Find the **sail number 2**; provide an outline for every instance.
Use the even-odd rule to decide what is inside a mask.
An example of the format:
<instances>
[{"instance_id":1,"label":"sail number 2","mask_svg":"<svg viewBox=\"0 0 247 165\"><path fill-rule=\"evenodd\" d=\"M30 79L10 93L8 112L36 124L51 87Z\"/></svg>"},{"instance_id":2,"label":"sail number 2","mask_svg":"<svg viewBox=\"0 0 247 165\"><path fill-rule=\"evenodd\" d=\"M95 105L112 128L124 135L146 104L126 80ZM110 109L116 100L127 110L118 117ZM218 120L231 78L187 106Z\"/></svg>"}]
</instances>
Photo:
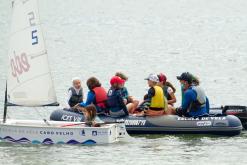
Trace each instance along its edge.
<instances>
[{"instance_id":1,"label":"sail number 2","mask_svg":"<svg viewBox=\"0 0 247 165\"><path fill-rule=\"evenodd\" d=\"M34 45L38 44L38 40L37 31L36 29L31 31L32 45ZM35 15L33 11L32 11L28 13L29 18L29 22L30 26L35 26L36 25L35 20Z\"/></svg>"}]
</instances>

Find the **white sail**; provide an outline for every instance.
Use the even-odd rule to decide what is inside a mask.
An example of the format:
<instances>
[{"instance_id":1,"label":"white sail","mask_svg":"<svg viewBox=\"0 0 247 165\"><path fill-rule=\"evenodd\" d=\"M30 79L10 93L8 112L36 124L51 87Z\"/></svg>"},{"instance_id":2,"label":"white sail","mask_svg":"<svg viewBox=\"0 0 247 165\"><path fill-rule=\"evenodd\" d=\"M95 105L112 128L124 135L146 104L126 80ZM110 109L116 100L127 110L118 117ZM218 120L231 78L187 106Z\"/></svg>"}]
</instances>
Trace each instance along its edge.
<instances>
[{"instance_id":1,"label":"white sail","mask_svg":"<svg viewBox=\"0 0 247 165\"><path fill-rule=\"evenodd\" d=\"M37 0L16 0L12 2L12 22L8 56L9 54L9 63L10 67L9 69L7 85L8 89L8 103L17 105L28 106L37 106L48 105L53 104L57 102L53 82L51 77L51 73L49 67L46 49L45 47L44 40L40 23L38 7Z\"/></svg>"}]
</instances>

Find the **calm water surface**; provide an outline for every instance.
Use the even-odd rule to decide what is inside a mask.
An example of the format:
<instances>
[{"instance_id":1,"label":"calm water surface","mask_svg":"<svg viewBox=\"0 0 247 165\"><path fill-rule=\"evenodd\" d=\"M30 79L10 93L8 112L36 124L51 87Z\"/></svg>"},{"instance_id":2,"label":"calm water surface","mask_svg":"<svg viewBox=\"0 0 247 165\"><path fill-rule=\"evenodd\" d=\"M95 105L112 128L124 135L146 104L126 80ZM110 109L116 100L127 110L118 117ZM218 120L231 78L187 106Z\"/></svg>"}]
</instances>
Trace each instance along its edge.
<instances>
[{"instance_id":1,"label":"calm water surface","mask_svg":"<svg viewBox=\"0 0 247 165\"><path fill-rule=\"evenodd\" d=\"M85 81L90 76L98 76L105 88L109 87L109 78L117 71L123 71L130 77L127 86L131 94L140 100L147 90L147 84L143 79L151 72L157 73L162 72L166 73L170 81L179 89L179 84L174 77L184 71L189 71L199 76L210 100L212 105L232 104L247 105L247 89L246 84L247 76L247 0L241 0L113 0L39 0L40 12L45 38L58 99L60 103L64 102L66 92L70 85L72 76L80 76ZM19 145L0 143L0 164L79 164L211 164L247 164L247 133L243 132L240 136L232 137L190 136L172 136L168 135L158 136L136 136L127 143L121 143L110 145L88 146L78 146L58 145L54 146L34 145ZM0 83L0 107L3 107L4 90L7 68L8 36L10 27L11 12L9 0L1 0L0 5ZM8 114L9 118L32 119L39 119L48 118L52 109L42 109L10 108ZM176 94L180 100L180 90Z\"/></svg>"}]
</instances>

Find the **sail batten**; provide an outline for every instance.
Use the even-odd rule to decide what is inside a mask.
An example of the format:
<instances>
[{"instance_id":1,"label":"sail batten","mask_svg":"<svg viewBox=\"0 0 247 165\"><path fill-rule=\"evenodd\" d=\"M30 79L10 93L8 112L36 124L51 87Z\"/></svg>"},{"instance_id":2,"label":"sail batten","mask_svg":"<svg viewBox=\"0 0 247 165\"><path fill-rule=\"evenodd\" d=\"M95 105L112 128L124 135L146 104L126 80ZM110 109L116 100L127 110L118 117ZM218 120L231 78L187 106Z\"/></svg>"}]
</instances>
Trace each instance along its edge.
<instances>
[{"instance_id":1,"label":"sail batten","mask_svg":"<svg viewBox=\"0 0 247 165\"><path fill-rule=\"evenodd\" d=\"M15 0L12 15L12 22L10 35L9 52L8 54L9 58L8 87L8 103L12 105L27 106L37 106L52 105L57 103L56 96L50 69L42 31L38 10L37 0Z\"/></svg>"}]
</instances>

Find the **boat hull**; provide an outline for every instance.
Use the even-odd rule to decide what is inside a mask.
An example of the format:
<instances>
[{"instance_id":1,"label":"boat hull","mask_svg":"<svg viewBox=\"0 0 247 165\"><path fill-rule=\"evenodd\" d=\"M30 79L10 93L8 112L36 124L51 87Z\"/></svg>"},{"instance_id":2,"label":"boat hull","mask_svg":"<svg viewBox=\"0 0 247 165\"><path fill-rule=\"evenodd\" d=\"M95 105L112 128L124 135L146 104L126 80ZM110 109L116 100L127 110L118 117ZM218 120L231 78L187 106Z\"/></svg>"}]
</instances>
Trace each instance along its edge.
<instances>
[{"instance_id":1,"label":"boat hull","mask_svg":"<svg viewBox=\"0 0 247 165\"><path fill-rule=\"evenodd\" d=\"M129 116L122 118L113 118L106 116L102 115L98 118L104 122L124 122L126 126L127 132L130 134L207 134L222 135L231 136L240 134L242 129L242 125L240 121L237 117L230 115L226 115L210 117L202 117L198 118L188 117L180 117L176 115L166 115L155 117L143 117ZM84 116L81 114L73 112L66 110L56 110L50 115L50 120L63 121L84 121Z\"/></svg>"},{"instance_id":2,"label":"boat hull","mask_svg":"<svg viewBox=\"0 0 247 165\"><path fill-rule=\"evenodd\" d=\"M119 141L128 135L125 128L124 124L118 123L120 124L106 124L99 127L88 127L81 123L72 122L50 121L48 123L43 121L29 120L7 120L7 123L0 123L0 137L2 141L16 143L22 143L26 144L30 143L35 144L86 144L84 145L93 144L102 144L113 143Z\"/></svg>"}]
</instances>

